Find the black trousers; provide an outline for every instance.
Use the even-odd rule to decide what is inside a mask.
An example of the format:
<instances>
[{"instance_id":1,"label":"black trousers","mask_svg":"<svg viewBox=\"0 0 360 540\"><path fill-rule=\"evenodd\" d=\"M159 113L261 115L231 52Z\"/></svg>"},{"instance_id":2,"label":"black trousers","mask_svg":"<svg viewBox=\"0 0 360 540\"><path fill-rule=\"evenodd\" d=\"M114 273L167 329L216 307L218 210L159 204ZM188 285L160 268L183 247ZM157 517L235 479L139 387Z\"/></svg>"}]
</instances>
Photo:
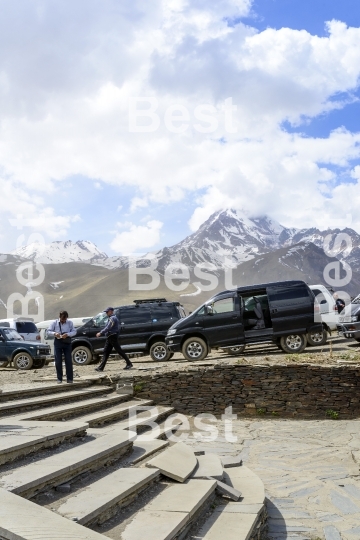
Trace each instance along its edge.
<instances>
[{"instance_id":1,"label":"black trousers","mask_svg":"<svg viewBox=\"0 0 360 540\"><path fill-rule=\"evenodd\" d=\"M57 377L58 380L62 381L63 375L62 361L62 357L64 354L67 381L73 381L73 368L71 350L71 343L64 343L60 340L55 338L54 343L55 367L56 367Z\"/></svg>"},{"instance_id":2,"label":"black trousers","mask_svg":"<svg viewBox=\"0 0 360 540\"><path fill-rule=\"evenodd\" d=\"M112 334L107 337L103 353L103 358L101 363L98 367L98 369L103 370L111 353L114 348L119 355L125 360L127 365L132 365L128 357L125 352L121 348L118 339L118 334Z\"/></svg>"}]
</instances>

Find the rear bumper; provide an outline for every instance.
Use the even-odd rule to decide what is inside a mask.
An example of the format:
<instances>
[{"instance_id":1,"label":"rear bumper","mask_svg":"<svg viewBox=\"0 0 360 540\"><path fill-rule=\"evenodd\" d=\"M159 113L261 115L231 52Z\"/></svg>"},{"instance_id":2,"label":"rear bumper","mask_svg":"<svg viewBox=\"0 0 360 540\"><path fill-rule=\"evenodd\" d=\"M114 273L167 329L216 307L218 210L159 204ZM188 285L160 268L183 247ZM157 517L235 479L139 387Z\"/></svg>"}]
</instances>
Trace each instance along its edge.
<instances>
[{"instance_id":1,"label":"rear bumper","mask_svg":"<svg viewBox=\"0 0 360 540\"><path fill-rule=\"evenodd\" d=\"M346 337L344 338L351 339L360 339L360 322L359 322L354 323L338 324L337 327L339 336Z\"/></svg>"}]
</instances>

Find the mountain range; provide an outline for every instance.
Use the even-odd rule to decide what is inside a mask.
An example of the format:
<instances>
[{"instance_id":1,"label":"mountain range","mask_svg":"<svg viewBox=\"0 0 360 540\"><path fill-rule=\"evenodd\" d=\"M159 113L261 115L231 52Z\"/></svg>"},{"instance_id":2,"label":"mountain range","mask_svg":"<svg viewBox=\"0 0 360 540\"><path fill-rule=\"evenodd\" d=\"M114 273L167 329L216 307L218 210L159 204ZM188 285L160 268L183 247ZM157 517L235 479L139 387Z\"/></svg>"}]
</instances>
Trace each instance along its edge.
<instances>
[{"instance_id":1,"label":"mountain range","mask_svg":"<svg viewBox=\"0 0 360 540\"><path fill-rule=\"evenodd\" d=\"M153 297L165 297L169 300L180 300L186 308L191 311L218 291L236 286L288 279L302 279L310 284L324 283L323 272L328 263L340 260L341 276L346 274L341 262L349 263L353 272L352 280L344 289L354 296L360 292L360 275L358 271L360 260L360 235L351 229L329 229L322 231L316 228L302 229L287 228L266 216L253 218L242 212L230 209L213 214L198 230L174 246L164 248L152 254L157 260L160 283L156 290L134 291L129 290L128 257L109 257L90 241L77 241L53 242L45 246L34 244L20 248L11 254L0 255L0 318L6 317L6 300L14 291L26 295L32 284L20 285L16 277L16 270L23 261L30 260L44 264L46 280L35 289L45 297L46 319L55 316L60 309L67 309L73 317L93 315L108 305L130 303L135 299ZM190 271L190 280L180 292L170 291L165 282L164 273L167 266L175 263L186 264ZM331 239L328 245L332 246L335 238L340 233L347 233L351 239L353 250L345 249L345 243L337 257L328 256L323 248L325 238ZM205 278L200 279L193 269L200 263L212 264L211 273L216 277L216 286L209 290L208 283ZM137 277L139 283L149 283L149 277L145 275ZM176 277L176 268L173 272L174 283L179 286L184 280ZM148 263L145 257L136 265L146 267Z\"/></svg>"}]
</instances>

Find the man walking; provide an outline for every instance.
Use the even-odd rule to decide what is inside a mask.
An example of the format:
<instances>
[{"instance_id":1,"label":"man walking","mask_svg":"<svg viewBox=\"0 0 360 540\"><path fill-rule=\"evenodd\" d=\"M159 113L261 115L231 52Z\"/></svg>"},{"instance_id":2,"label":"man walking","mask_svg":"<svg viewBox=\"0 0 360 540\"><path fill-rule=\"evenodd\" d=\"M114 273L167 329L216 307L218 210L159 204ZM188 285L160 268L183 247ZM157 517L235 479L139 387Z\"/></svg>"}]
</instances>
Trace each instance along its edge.
<instances>
[{"instance_id":1,"label":"man walking","mask_svg":"<svg viewBox=\"0 0 360 540\"><path fill-rule=\"evenodd\" d=\"M96 334L96 337L99 337L103 335L107 336L107 337L104 349L102 362L99 365L95 370L100 372L104 370L106 364L110 354L113 348L114 348L121 357L125 360L126 364L125 369L131 369L133 366L125 352L121 348L118 340L118 336L120 329L119 322L118 318L114 314L114 308L108 307L104 312L106 313L109 319L107 325L103 330Z\"/></svg>"},{"instance_id":2,"label":"man walking","mask_svg":"<svg viewBox=\"0 0 360 540\"><path fill-rule=\"evenodd\" d=\"M62 383L63 376L62 359L62 355L64 355L66 371L67 383L73 383L73 371L71 349L71 338L76 335L76 331L71 320L68 320L68 311L61 311L57 320L53 321L47 331L47 336L54 336L54 349L55 363L57 375L57 382L58 384Z\"/></svg>"}]
</instances>

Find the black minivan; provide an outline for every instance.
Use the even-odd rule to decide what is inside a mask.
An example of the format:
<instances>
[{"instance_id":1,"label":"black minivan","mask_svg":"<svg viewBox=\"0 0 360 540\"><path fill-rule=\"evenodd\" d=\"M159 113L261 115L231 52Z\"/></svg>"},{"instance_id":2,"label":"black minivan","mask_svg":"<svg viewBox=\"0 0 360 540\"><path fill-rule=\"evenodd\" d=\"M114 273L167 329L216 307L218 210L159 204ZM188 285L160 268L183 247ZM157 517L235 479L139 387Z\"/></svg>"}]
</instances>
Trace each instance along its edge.
<instances>
[{"instance_id":1,"label":"black minivan","mask_svg":"<svg viewBox=\"0 0 360 540\"><path fill-rule=\"evenodd\" d=\"M287 353L298 353L303 351L307 344L306 334L310 332L322 332L322 326L319 306L311 289L302 281L284 281L243 287L218 293L186 318L178 321L168 331L166 343L171 352L182 352L187 360L203 360L212 348L233 351L241 351L249 344L275 343Z\"/></svg>"},{"instance_id":2,"label":"black minivan","mask_svg":"<svg viewBox=\"0 0 360 540\"><path fill-rule=\"evenodd\" d=\"M168 330L175 322L187 316L183 307L179 302L169 302L163 298L158 299L134 300L134 305L126 305L114 308L114 314L119 318L121 330L119 336L119 341L123 350L128 353L137 352L150 355L154 361L167 361L174 355L166 347L165 340ZM77 329L77 333L72 342L72 355L73 363L77 365L86 365L98 360L106 341L104 336L97 338L96 335L107 323L108 318L105 312L101 312Z\"/></svg>"}]
</instances>

